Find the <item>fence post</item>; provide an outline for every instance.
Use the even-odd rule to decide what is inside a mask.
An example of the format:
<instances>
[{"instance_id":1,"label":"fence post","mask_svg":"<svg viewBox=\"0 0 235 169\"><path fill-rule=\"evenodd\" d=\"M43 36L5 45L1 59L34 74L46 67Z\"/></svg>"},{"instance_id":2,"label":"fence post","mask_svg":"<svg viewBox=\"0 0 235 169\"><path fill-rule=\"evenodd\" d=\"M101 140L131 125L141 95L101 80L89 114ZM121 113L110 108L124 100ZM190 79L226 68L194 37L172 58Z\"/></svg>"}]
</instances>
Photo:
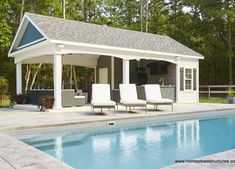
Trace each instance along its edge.
<instances>
[{"instance_id":1,"label":"fence post","mask_svg":"<svg viewBox=\"0 0 235 169\"><path fill-rule=\"evenodd\" d=\"M210 86L208 86L208 99L210 99Z\"/></svg>"}]
</instances>

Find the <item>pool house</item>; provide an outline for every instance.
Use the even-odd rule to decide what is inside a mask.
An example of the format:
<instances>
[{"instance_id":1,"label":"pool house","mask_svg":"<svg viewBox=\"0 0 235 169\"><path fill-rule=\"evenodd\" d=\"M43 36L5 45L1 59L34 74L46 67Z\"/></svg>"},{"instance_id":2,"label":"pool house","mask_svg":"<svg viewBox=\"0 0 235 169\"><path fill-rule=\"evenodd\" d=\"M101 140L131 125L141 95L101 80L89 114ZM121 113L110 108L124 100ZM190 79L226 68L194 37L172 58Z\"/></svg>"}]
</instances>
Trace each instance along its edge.
<instances>
[{"instance_id":1,"label":"pool house","mask_svg":"<svg viewBox=\"0 0 235 169\"><path fill-rule=\"evenodd\" d=\"M109 27L105 25L99 25L69 20L30 13L25 13L9 52L9 57L13 57L16 65L16 83L17 94L22 94L22 64L36 64L40 63L53 64L53 76L54 88L52 89L55 100L54 109L61 109L63 107L62 65L71 65L87 67L94 69L94 83L109 83L113 92L118 91L119 84L124 83L133 83L137 84L140 97L144 97L141 86L145 84L161 84L161 89L165 97L170 98L177 103L198 103L199 99L199 59L203 59L204 57L186 46L167 36L158 35Z\"/></svg>"}]
</instances>

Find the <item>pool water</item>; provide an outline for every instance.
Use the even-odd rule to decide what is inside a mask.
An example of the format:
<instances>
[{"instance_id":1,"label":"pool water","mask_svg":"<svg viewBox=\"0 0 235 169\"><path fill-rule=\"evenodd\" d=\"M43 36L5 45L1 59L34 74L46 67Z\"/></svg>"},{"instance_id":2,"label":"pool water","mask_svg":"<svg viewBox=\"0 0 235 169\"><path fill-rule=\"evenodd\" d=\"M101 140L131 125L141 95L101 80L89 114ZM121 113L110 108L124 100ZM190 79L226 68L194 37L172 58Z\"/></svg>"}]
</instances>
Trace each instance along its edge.
<instances>
[{"instance_id":1,"label":"pool water","mask_svg":"<svg viewBox=\"0 0 235 169\"><path fill-rule=\"evenodd\" d=\"M52 133L48 135L37 135L27 138L21 139L26 143L38 149L55 157L77 169L108 169L112 168L119 169L155 169L170 165L175 163L175 160L193 159L207 155L228 150L235 148L235 117L228 117L224 118L221 118L205 120L197 120L181 121L174 123L168 123L164 125L152 125L130 129L124 129L112 132L94 133L85 133L67 132L66 134Z\"/></svg>"}]
</instances>

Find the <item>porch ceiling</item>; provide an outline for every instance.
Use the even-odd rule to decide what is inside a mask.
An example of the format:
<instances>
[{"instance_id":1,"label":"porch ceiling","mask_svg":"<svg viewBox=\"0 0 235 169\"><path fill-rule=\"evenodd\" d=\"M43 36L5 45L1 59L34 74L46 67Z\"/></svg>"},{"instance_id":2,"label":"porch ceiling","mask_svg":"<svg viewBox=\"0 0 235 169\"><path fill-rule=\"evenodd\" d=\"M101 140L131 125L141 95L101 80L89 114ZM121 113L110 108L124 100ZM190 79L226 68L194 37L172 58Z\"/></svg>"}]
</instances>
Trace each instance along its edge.
<instances>
[{"instance_id":1,"label":"porch ceiling","mask_svg":"<svg viewBox=\"0 0 235 169\"><path fill-rule=\"evenodd\" d=\"M93 68L97 66L97 60L99 56L98 55L84 54L64 54L62 57L62 64L67 65L83 66L84 67ZM44 55L42 56L34 57L26 59L21 62L24 64L38 64L40 63L53 64L53 55Z\"/></svg>"}]
</instances>

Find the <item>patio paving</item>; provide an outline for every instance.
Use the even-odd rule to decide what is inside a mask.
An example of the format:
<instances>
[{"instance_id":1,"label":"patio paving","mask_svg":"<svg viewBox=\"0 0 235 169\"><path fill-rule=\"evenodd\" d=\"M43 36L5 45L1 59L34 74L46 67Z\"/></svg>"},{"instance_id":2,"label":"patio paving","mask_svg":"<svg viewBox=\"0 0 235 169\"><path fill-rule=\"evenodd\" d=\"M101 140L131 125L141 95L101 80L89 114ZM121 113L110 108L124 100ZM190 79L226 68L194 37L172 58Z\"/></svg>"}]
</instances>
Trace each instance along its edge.
<instances>
[{"instance_id":1,"label":"patio paving","mask_svg":"<svg viewBox=\"0 0 235 169\"><path fill-rule=\"evenodd\" d=\"M0 135L0 168L3 169L73 169L73 168L55 158L44 153L32 147L27 145L24 143L6 135Z\"/></svg>"},{"instance_id":2,"label":"patio paving","mask_svg":"<svg viewBox=\"0 0 235 169\"><path fill-rule=\"evenodd\" d=\"M174 116L183 115L202 115L204 114L199 112L204 112L220 110L228 110L235 109L235 105L223 104L213 104L202 103L198 104L175 104L173 113L170 110L170 106L163 105L159 107L159 111L150 110L154 107L148 106L148 112L146 117L145 112L141 109L136 109L132 110L136 113L127 113L125 107L119 106L119 110L117 112L115 117L112 112L104 111L104 114L97 113L93 116L89 105L81 107L68 108L61 110L45 112L24 110L17 110L9 108L0 109L0 131L4 132L5 131L19 130L28 129L33 128L31 129L47 127L60 126L80 124L103 121L117 120L128 119L133 119L144 118L146 119L155 117L156 118L169 118ZM214 115L214 112L211 112L211 115Z\"/></svg>"},{"instance_id":3,"label":"patio paving","mask_svg":"<svg viewBox=\"0 0 235 169\"><path fill-rule=\"evenodd\" d=\"M196 164L196 161L194 164L192 161L182 164L177 164L162 168L165 169L234 169L235 167L235 150L230 150L224 152L206 156L195 160L195 161L198 160ZM201 161L203 162L200 162Z\"/></svg>"}]
</instances>

